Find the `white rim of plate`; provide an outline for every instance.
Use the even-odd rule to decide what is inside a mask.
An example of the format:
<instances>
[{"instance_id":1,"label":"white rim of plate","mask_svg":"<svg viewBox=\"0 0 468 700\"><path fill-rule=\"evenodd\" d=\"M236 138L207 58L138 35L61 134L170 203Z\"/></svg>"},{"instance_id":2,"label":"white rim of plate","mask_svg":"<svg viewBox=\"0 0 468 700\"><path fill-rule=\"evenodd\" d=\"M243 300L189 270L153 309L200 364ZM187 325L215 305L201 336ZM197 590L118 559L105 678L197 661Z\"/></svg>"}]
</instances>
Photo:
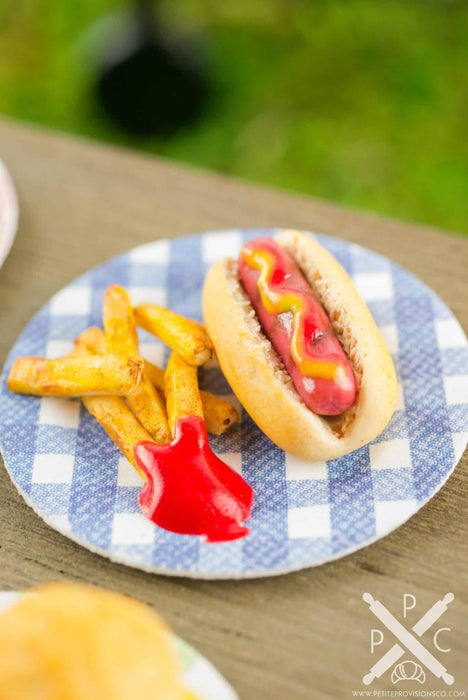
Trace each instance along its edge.
<instances>
[{"instance_id":1,"label":"white rim of plate","mask_svg":"<svg viewBox=\"0 0 468 700\"><path fill-rule=\"evenodd\" d=\"M19 210L17 194L13 182L4 162L0 159L0 268L8 255L12 246L17 231L19 216Z\"/></svg>"}]
</instances>

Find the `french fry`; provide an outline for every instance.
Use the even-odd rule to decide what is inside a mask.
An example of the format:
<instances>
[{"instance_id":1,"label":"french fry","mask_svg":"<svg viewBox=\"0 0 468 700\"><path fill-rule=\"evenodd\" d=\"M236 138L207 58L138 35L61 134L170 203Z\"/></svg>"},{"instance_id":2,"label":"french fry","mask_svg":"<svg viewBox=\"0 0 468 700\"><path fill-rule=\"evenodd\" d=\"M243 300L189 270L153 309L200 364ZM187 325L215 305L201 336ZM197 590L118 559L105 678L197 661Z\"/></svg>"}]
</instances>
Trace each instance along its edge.
<instances>
[{"instance_id":1,"label":"french fry","mask_svg":"<svg viewBox=\"0 0 468 700\"><path fill-rule=\"evenodd\" d=\"M138 354L138 337L133 316L133 311L128 294L125 289L117 285L113 285L105 291L103 303L103 318L108 351L124 358L134 354ZM171 438L165 405L163 399L147 376L144 371L141 383L138 388L127 395L127 401L140 422L156 442L161 443L169 442Z\"/></svg>"},{"instance_id":2,"label":"french fry","mask_svg":"<svg viewBox=\"0 0 468 700\"><path fill-rule=\"evenodd\" d=\"M134 445L138 442L144 440L152 441L152 437L144 428L132 412L122 397L110 396L82 396L84 406L98 421L133 466L141 473L136 463L133 452Z\"/></svg>"},{"instance_id":3,"label":"french fry","mask_svg":"<svg viewBox=\"0 0 468 700\"><path fill-rule=\"evenodd\" d=\"M221 398L201 389L200 394L207 431L216 435L220 435L226 431L229 427L239 422L240 418L238 411L229 403ZM85 331L76 339L75 343L77 347L82 346L87 347L91 352L103 354L106 352L106 340L103 332L100 328L92 327ZM164 393L164 370L145 359L145 374L151 381L157 390Z\"/></svg>"},{"instance_id":4,"label":"french fry","mask_svg":"<svg viewBox=\"0 0 468 700\"><path fill-rule=\"evenodd\" d=\"M162 443L166 443L170 441L171 435L169 428L166 409L162 397L152 383L144 375L140 387L126 396L127 400L130 406L141 423L150 434L155 442Z\"/></svg>"},{"instance_id":5,"label":"french fry","mask_svg":"<svg viewBox=\"0 0 468 700\"><path fill-rule=\"evenodd\" d=\"M112 285L106 290L103 300L103 320L108 352L114 354L126 357L134 355L138 355L138 337L133 316L133 309L128 294L125 289L117 285Z\"/></svg>"},{"instance_id":6,"label":"french fry","mask_svg":"<svg viewBox=\"0 0 468 700\"><path fill-rule=\"evenodd\" d=\"M200 390L200 394L203 412L207 431L212 434L217 435L221 435L231 426L239 422L240 416L236 408L228 402L221 398L203 390Z\"/></svg>"},{"instance_id":7,"label":"french fry","mask_svg":"<svg viewBox=\"0 0 468 700\"><path fill-rule=\"evenodd\" d=\"M86 350L90 354L106 354L107 350L107 341L103 330L95 326L93 326L81 333L75 340L75 349L70 354L78 353L79 354L85 354Z\"/></svg>"},{"instance_id":8,"label":"french fry","mask_svg":"<svg viewBox=\"0 0 468 700\"><path fill-rule=\"evenodd\" d=\"M172 311L153 304L141 304L134 309L134 316L136 323L149 332L158 337L181 356L189 365L200 366L210 359L213 350L213 346L202 325L195 321L187 319Z\"/></svg>"},{"instance_id":9,"label":"french fry","mask_svg":"<svg viewBox=\"0 0 468 700\"><path fill-rule=\"evenodd\" d=\"M157 389L163 393L165 392L165 382L164 377L165 373L164 370L145 359L144 361L145 365L145 370L146 374L150 380Z\"/></svg>"},{"instance_id":10,"label":"french fry","mask_svg":"<svg viewBox=\"0 0 468 700\"><path fill-rule=\"evenodd\" d=\"M151 440L151 435L146 431L132 412L122 397L98 395L99 396L81 396L82 400L85 407L98 421L133 466L141 473L136 463L133 452L133 448L136 443L143 440ZM86 345L92 340L105 346L105 340L104 333L98 328L92 327L80 335L75 342L75 347L68 356L76 356L83 355L91 356L96 353Z\"/></svg>"},{"instance_id":11,"label":"french fry","mask_svg":"<svg viewBox=\"0 0 468 700\"><path fill-rule=\"evenodd\" d=\"M200 390L200 394L206 427L208 432L217 435L221 435L231 426L239 422L240 418L239 413L230 403L219 397L207 391ZM149 377L156 388L161 391L165 391L164 371L145 359L145 375Z\"/></svg>"},{"instance_id":12,"label":"french fry","mask_svg":"<svg viewBox=\"0 0 468 700\"><path fill-rule=\"evenodd\" d=\"M194 415L203 418L203 412L197 378L197 367L188 364L178 353L173 352L170 357L165 373L165 389L169 422L172 435L174 435L175 424L178 419L191 415Z\"/></svg>"},{"instance_id":13,"label":"french fry","mask_svg":"<svg viewBox=\"0 0 468 700\"><path fill-rule=\"evenodd\" d=\"M7 384L10 390L19 393L43 396L68 397L73 397L91 394L107 394L123 396L129 393L138 387L141 381L144 365L142 358L131 357L125 360L115 356L72 356L52 360L35 357L21 357L15 361L10 371Z\"/></svg>"}]
</instances>

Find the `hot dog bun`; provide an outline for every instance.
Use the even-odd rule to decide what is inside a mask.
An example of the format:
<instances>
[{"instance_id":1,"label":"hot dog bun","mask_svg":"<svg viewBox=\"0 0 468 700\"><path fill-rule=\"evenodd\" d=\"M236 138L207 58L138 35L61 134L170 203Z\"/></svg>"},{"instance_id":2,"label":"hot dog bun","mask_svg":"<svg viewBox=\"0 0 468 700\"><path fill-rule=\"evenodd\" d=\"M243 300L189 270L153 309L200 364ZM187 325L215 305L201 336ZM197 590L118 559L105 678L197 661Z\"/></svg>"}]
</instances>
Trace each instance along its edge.
<instances>
[{"instance_id":1,"label":"hot dog bun","mask_svg":"<svg viewBox=\"0 0 468 700\"><path fill-rule=\"evenodd\" d=\"M332 255L311 237L297 231L282 231L274 240L293 256L310 285L316 292L351 363L357 380L358 394L353 406L338 417L325 417L312 413L300 399L277 353L263 331L251 303L239 281L237 260L220 260L213 265L206 278L203 293L203 308L205 324L214 345L219 363L235 394L256 423L274 443L284 450L300 458L314 461L338 458L369 443L385 428L395 409L397 382L393 362L368 309L345 271Z\"/></svg>"}]
</instances>

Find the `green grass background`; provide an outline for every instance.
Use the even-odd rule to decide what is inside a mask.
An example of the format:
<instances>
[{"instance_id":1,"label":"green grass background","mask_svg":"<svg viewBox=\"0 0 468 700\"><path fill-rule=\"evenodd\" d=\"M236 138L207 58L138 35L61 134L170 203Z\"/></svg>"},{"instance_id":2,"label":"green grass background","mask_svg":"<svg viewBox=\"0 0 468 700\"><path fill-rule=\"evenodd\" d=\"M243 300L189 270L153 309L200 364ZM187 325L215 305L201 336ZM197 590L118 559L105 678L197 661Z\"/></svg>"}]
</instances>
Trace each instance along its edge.
<instances>
[{"instance_id":1,"label":"green grass background","mask_svg":"<svg viewBox=\"0 0 468 700\"><path fill-rule=\"evenodd\" d=\"M425 0L167 0L159 5L160 16L171 26L200 33L205 44L215 95L205 116L196 125L168 140L127 138L115 130L96 109L89 88L94 66L90 52L90 26L104 16L129 6L118 0L0 0L0 112L63 130L135 147L249 179L468 234L468 2Z\"/></svg>"}]
</instances>

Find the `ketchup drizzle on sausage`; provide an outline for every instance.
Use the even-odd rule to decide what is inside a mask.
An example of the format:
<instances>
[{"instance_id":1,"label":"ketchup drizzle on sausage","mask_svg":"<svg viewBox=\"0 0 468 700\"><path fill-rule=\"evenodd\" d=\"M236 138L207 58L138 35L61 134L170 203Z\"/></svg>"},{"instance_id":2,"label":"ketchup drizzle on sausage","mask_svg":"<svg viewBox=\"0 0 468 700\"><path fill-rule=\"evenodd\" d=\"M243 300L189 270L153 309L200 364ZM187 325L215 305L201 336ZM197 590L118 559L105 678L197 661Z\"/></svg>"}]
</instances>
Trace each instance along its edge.
<instances>
[{"instance_id":1,"label":"ketchup drizzle on sausage","mask_svg":"<svg viewBox=\"0 0 468 700\"><path fill-rule=\"evenodd\" d=\"M260 237L246 244L240 253L239 270L241 282L257 313L262 327L281 358L299 395L310 410L321 415L340 415L354 403L357 389L355 377L348 359L335 334L325 311L290 254L268 237Z\"/></svg>"}]
</instances>

